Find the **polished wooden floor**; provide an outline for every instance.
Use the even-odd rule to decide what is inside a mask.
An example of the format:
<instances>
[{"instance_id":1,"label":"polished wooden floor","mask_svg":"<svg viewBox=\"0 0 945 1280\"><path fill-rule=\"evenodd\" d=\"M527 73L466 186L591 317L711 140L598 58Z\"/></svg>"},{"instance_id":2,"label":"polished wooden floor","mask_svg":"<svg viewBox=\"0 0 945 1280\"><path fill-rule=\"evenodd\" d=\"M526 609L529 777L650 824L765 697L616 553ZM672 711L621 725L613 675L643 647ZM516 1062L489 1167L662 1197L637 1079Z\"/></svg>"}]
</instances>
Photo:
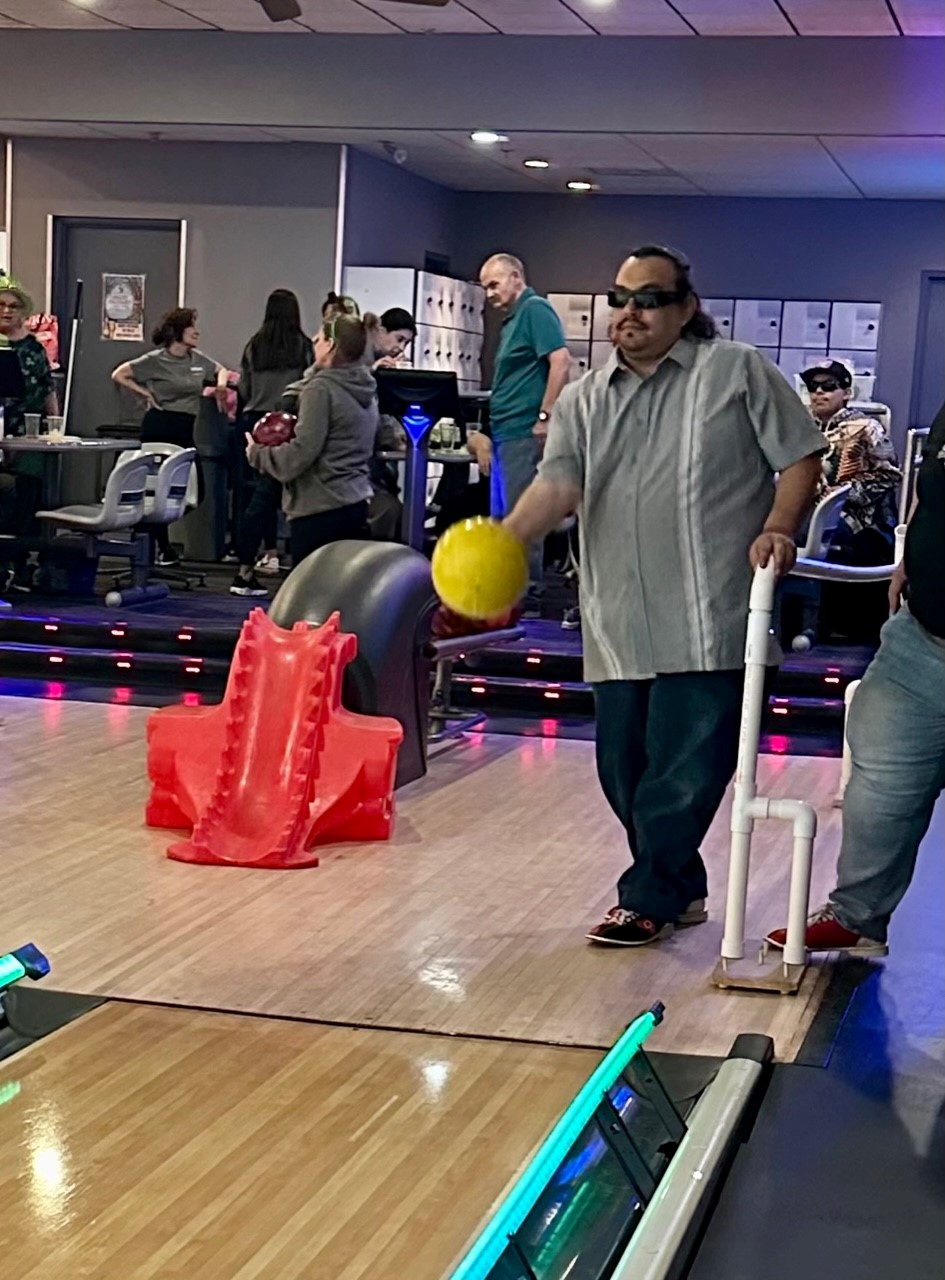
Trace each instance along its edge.
<instances>
[{"instance_id":1,"label":"polished wooden floor","mask_svg":"<svg viewBox=\"0 0 945 1280\"><path fill-rule=\"evenodd\" d=\"M15 1280L441 1280L457 1260L494 1203L599 1060L593 1051L320 1026L174 1009L107 1004L0 1065L0 1087L15 1082L20 1090L0 1111L0 1275Z\"/></svg>"},{"instance_id":2,"label":"polished wooden floor","mask_svg":"<svg viewBox=\"0 0 945 1280\"><path fill-rule=\"evenodd\" d=\"M739 1031L771 1033L782 1058L795 1056L824 986L823 971L814 966L797 998L721 993L708 986L720 939L727 842L727 814L721 812L705 847L713 891L711 922L641 952L590 948L583 932L613 902L613 883L626 861L623 834L599 794L590 744L549 739L472 738L441 751L426 779L400 792L395 837L388 845L330 847L316 870L281 872L188 866L163 857L169 835L144 829L142 814L146 792L144 734L147 711L127 706L0 699L0 824L5 852L4 935L34 940L51 954L55 987L130 999L357 1024L605 1047L639 1009L660 998L669 1008L656 1048L723 1055ZM837 783L838 762L768 757L762 764L763 783L775 794L806 797L821 811L813 896L818 901L833 877L840 817L829 805ZM758 935L784 917L790 833L773 825L761 828L755 843L749 927Z\"/></svg>"}]
</instances>

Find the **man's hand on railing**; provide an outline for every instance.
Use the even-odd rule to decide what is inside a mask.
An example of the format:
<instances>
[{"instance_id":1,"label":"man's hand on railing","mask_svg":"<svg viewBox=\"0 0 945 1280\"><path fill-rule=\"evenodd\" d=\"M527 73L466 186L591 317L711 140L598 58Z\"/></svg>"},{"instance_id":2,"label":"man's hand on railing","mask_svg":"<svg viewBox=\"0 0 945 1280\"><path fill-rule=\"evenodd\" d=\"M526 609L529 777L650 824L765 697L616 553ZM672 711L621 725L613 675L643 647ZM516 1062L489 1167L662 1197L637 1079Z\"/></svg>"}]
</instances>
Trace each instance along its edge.
<instances>
[{"instance_id":1,"label":"man's hand on railing","mask_svg":"<svg viewBox=\"0 0 945 1280\"><path fill-rule=\"evenodd\" d=\"M764 531L753 543L749 552L749 558L753 569L764 568L770 561L774 565L776 581L789 574L797 559L797 549L793 538L786 534L775 531Z\"/></svg>"}]
</instances>

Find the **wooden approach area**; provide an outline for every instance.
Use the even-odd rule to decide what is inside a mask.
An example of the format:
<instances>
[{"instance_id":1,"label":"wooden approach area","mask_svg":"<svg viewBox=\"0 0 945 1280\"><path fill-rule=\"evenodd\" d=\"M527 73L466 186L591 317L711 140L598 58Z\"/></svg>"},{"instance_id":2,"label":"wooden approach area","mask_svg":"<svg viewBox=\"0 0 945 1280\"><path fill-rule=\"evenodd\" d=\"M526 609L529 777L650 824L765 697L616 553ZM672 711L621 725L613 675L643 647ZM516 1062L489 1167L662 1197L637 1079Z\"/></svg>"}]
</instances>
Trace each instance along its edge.
<instances>
[{"instance_id":1,"label":"wooden approach area","mask_svg":"<svg viewBox=\"0 0 945 1280\"><path fill-rule=\"evenodd\" d=\"M633 951L588 947L582 934L613 902L613 885L626 860L622 830L606 806L595 778L592 744L544 738L474 737L441 749L426 778L399 793L395 836L389 844L327 847L317 869L281 872L184 865L163 856L171 834L144 828L146 710L125 706L0 698L0 826L4 839L4 936L35 940L50 955L54 988L118 998L328 1022L607 1048L637 1011L659 998L669 1011L653 1047L667 1051L724 1055L738 1032L770 1033L783 1060L795 1056L825 985L823 969L811 968L797 997L719 992L708 985L720 942L727 842L727 812L721 812L705 847L712 882L711 921L655 946ZM762 783L778 795L808 798L821 813L812 898L819 901L834 876L840 816L831 806L840 762L769 756L762 761ZM791 835L781 824L762 824L754 845L749 936L784 920Z\"/></svg>"},{"instance_id":2,"label":"wooden approach area","mask_svg":"<svg viewBox=\"0 0 945 1280\"><path fill-rule=\"evenodd\" d=\"M711 921L640 952L590 948L583 932L612 902L613 884L625 861L623 834L599 793L591 743L476 736L440 749L427 778L399 793L395 838L388 844L326 848L319 868L283 873L185 865L164 857L170 834L144 828L146 710L124 705L0 698L0 814L4 872L1 943L37 942L53 963L44 987L105 996L110 1001L0 1064L0 1259L4 1276L39 1280L444 1280L511 1181L630 1018L658 998L668 1006L654 1049L724 1055L739 1031L770 1033L783 1059L795 1056L825 986L825 970L812 967L797 998L721 993L708 984L719 946L727 840L724 812L707 842L713 889ZM818 899L832 878L840 825L832 804L838 762L769 757L761 773L778 794L808 797L822 813L813 896ZM784 917L790 834L772 825L756 838L750 925L758 932Z\"/></svg>"},{"instance_id":3,"label":"wooden approach area","mask_svg":"<svg viewBox=\"0 0 945 1280\"><path fill-rule=\"evenodd\" d=\"M18 1280L262 1280L437 1280L450 1270L487 1212L589 1074L599 1057L590 1051L338 1028L163 1008L109 1003L0 1066L0 1085L15 1080L21 1092L0 1113L0 1194L4 1203L3 1275Z\"/></svg>"}]
</instances>

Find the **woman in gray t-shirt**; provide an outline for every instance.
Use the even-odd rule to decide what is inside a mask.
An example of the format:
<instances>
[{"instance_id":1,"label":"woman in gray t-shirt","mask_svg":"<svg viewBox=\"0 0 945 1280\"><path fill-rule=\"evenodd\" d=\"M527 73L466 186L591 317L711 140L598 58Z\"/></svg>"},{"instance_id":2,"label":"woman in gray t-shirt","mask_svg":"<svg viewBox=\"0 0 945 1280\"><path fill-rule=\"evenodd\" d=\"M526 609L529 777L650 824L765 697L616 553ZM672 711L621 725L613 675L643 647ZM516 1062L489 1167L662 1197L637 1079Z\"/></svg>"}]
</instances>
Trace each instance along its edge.
<instances>
[{"instance_id":1,"label":"woman in gray t-shirt","mask_svg":"<svg viewBox=\"0 0 945 1280\"><path fill-rule=\"evenodd\" d=\"M118 366L111 375L114 382L144 399L147 406L141 425L142 444L164 442L189 448L194 446L194 426L205 386L215 383L217 403L221 410L225 408L227 385L227 369L197 349L197 311L192 308L176 308L165 315L152 334L155 350ZM157 563L170 563L176 558L170 550L167 526L159 525L154 529L158 548ZM203 483L198 460L199 493L202 499Z\"/></svg>"}]
</instances>

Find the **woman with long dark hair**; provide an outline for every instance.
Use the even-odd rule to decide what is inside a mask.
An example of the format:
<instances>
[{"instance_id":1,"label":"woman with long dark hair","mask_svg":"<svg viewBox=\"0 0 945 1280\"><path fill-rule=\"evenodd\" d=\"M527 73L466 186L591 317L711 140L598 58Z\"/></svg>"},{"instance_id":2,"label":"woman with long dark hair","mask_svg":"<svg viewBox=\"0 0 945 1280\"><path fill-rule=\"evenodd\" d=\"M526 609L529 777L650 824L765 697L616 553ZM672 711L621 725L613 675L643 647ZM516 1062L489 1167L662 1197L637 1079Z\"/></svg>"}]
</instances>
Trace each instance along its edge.
<instances>
[{"instance_id":1,"label":"woman with long dark hair","mask_svg":"<svg viewBox=\"0 0 945 1280\"><path fill-rule=\"evenodd\" d=\"M227 369L198 349L197 311L191 307L174 308L164 316L151 335L155 350L118 366L111 375L113 381L143 399L147 407L141 424L140 437L142 443L170 443L186 448L194 448L194 427L205 385L215 385L217 404L222 411L226 407ZM167 525L157 525L154 529L158 564L176 563L176 554L171 550ZM198 480L202 499L203 483L198 458Z\"/></svg>"},{"instance_id":2,"label":"woman with long dark hair","mask_svg":"<svg viewBox=\"0 0 945 1280\"><path fill-rule=\"evenodd\" d=\"M240 394L243 402L242 431L249 434L262 415L277 409L287 385L301 378L313 359L313 345L302 329L299 303L296 294L286 289L276 289L268 296L262 325L246 344L241 361ZM279 569L277 542L278 515L282 498L282 485L269 474L255 473L245 511L235 516L236 534L233 547L240 564L230 591L246 596L266 595L265 589L256 579L254 567L261 572L275 574ZM243 458L241 473L249 468ZM264 552L257 562L261 546Z\"/></svg>"}]
</instances>

